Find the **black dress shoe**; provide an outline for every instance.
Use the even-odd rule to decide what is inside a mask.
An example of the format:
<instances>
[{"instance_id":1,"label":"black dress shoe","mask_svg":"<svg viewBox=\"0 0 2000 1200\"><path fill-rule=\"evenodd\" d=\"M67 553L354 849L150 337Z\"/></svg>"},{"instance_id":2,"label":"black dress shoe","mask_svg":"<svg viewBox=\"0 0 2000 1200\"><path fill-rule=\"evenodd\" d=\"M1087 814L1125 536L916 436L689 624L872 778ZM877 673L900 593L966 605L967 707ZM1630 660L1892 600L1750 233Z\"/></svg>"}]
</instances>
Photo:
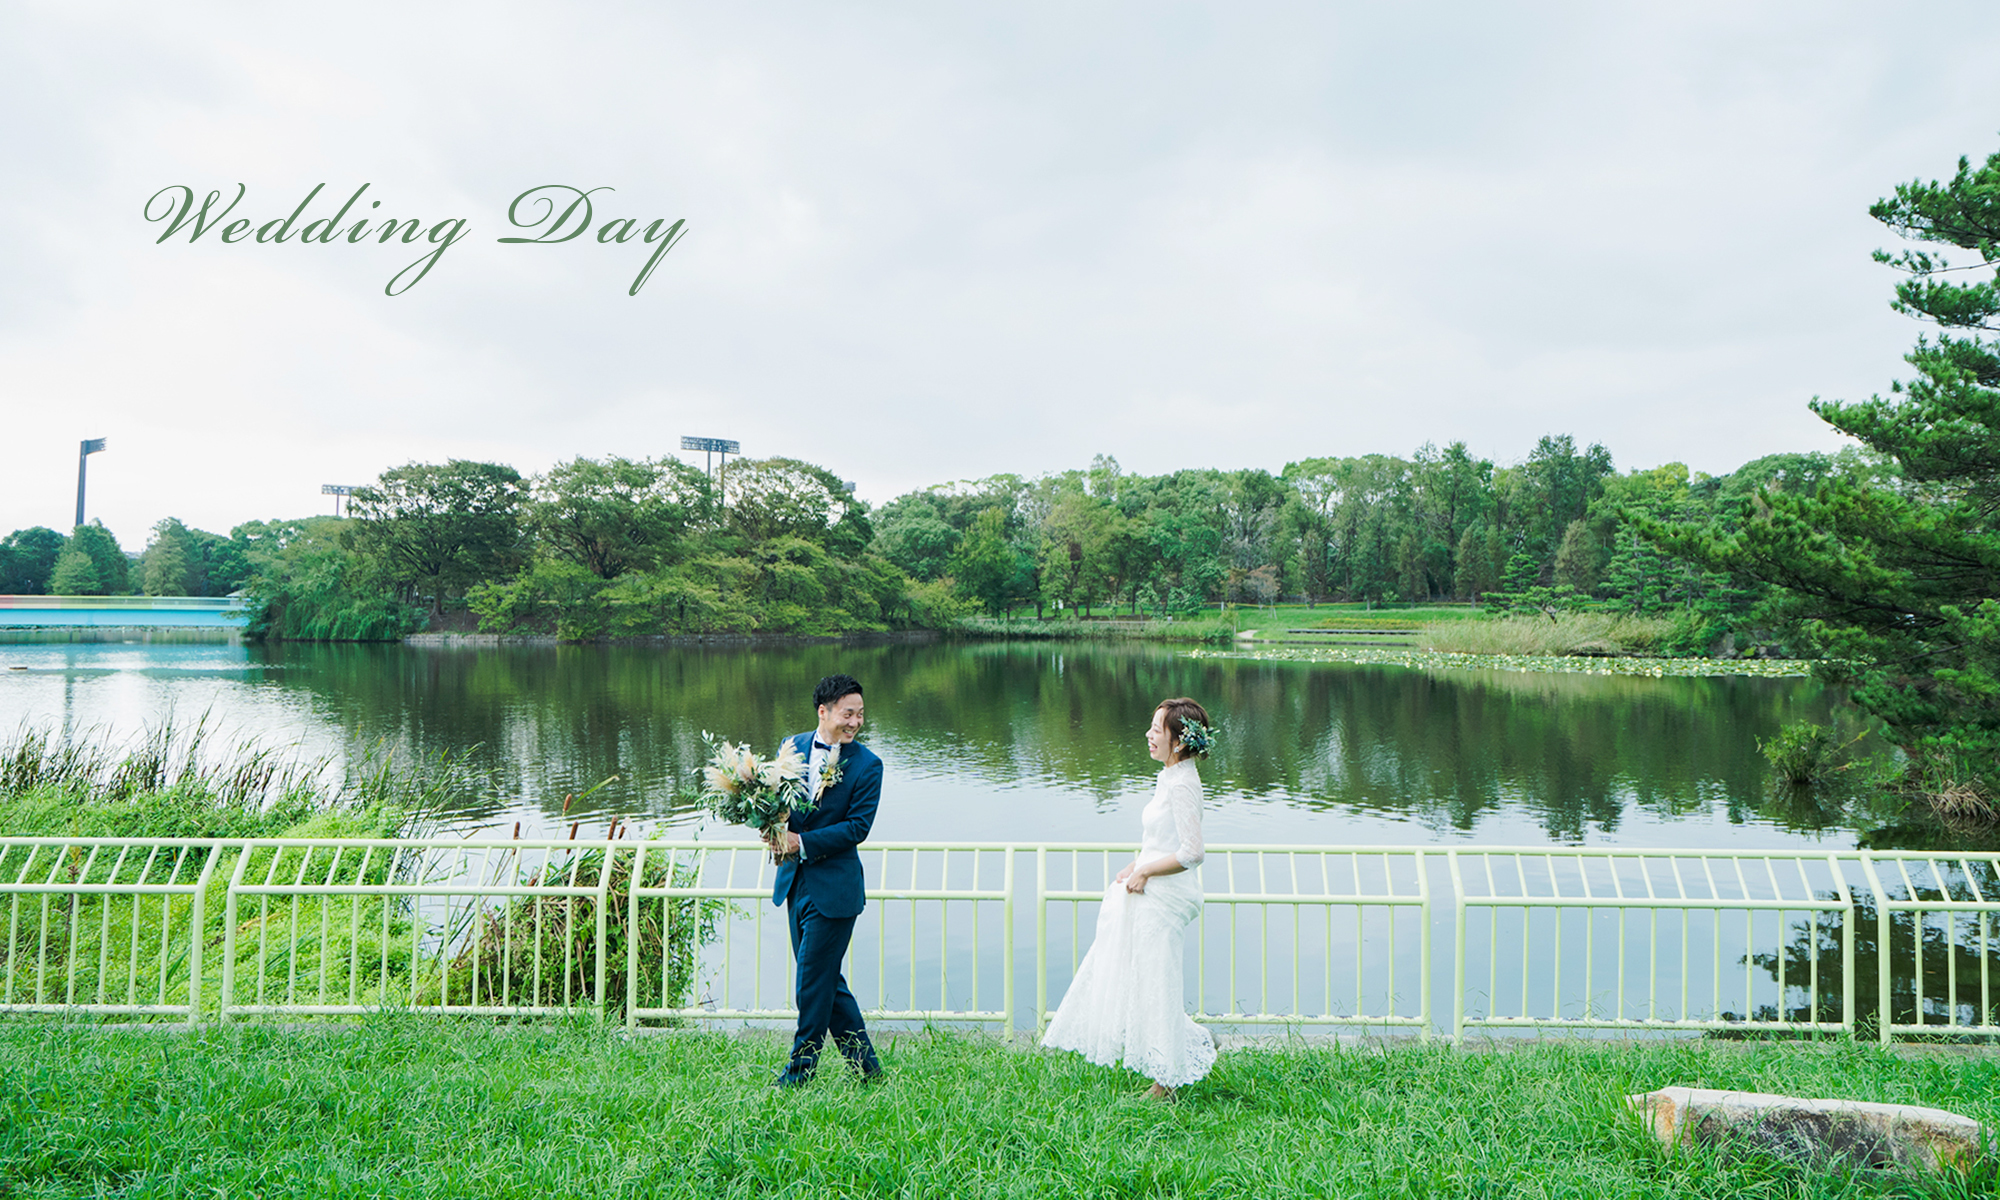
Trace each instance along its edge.
<instances>
[{"instance_id":1,"label":"black dress shoe","mask_svg":"<svg viewBox=\"0 0 2000 1200\"><path fill-rule=\"evenodd\" d=\"M794 1062L772 1081L771 1088L788 1089L802 1086L811 1080L815 1072L815 1064L801 1064Z\"/></svg>"}]
</instances>

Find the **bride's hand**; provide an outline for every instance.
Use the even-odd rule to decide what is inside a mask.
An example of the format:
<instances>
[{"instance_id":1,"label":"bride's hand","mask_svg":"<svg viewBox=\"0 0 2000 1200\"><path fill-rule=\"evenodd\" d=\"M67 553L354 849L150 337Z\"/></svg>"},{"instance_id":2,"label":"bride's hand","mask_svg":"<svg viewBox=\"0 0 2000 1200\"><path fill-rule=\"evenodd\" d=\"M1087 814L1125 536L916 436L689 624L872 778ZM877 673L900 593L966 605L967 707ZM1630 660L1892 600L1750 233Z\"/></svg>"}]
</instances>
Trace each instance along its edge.
<instances>
[{"instance_id":1,"label":"bride's hand","mask_svg":"<svg viewBox=\"0 0 2000 1200\"><path fill-rule=\"evenodd\" d=\"M1125 880L1125 887L1129 894L1143 894L1148 876L1133 870Z\"/></svg>"},{"instance_id":2,"label":"bride's hand","mask_svg":"<svg viewBox=\"0 0 2000 1200\"><path fill-rule=\"evenodd\" d=\"M1115 877L1115 882L1124 882L1134 873L1137 863L1129 863L1120 870Z\"/></svg>"}]
</instances>

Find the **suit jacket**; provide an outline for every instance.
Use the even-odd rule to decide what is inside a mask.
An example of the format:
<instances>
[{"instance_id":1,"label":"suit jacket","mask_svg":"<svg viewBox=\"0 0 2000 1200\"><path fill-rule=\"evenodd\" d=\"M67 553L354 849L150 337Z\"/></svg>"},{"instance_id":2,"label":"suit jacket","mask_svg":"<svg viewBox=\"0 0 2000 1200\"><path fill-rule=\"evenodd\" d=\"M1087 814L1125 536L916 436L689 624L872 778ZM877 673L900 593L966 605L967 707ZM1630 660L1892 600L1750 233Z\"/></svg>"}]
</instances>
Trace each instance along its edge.
<instances>
[{"instance_id":1,"label":"suit jacket","mask_svg":"<svg viewBox=\"0 0 2000 1200\"><path fill-rule=\"evenodd\" d=\"M873 751L858 741L841 747L841 779L823 792L812 812L792 816L788 829L801 835L802 855L779 863L771 902L781 906L792 891L795 879L820 913L836 918L858 915L866 907L863 869L857 847L869 835L879 802L883 763ZM814 730L790 737L803 758L809 758Z\"/></svg>"}]
</instances>

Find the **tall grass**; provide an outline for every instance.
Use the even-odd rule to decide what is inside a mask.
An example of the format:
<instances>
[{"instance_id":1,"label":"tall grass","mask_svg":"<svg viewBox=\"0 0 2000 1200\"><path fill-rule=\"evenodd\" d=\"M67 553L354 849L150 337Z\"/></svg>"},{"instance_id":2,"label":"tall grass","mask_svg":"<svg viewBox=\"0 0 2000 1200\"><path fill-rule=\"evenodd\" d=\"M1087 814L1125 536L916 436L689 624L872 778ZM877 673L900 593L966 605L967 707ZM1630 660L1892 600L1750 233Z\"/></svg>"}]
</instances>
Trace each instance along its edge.
<instances>
[{"instance_id":1,"label":"tall grass","mask_svg":"<svg viewBox=\"0 0 2000 1200\"><path fill-rule=\"evenodd\" d=\"M785 1055L778 1039L683 1034L627 1039L581 1024L494 1032L415 1018L317 1032L246 1028L166 1035L82 1031L33 1022L0 1024L0 1190L11 1196L650 1197L1474 1197L1673 1198L1990 1197L1997 1193L1992 1159L1966 1175L1912 1176L1792 1163L1749 1149L1661 1148L1625 1107L1623 1096L1674 1084L1937 1105L1994 1124L2000 1117L2000 1062L1982 1056L1905 1060L1866 1044L1727 1046L1705 1041L1529 1045L1490 1054L1417 1046L1382 1051L1296 1047L1225 1051L1212 1074L1168 1106L1142 1099L1137 1076L982 1038L916 1034L879 1044L890 1079L873 1087L832 1069L798 1093L775 1093L766 1085Z\"/></svg>"},{"instance_id":2,"label":"tall grass","mask_svg":"<svg viewBox=\"0 0 2000 1200\"><path fill-rule=\"evenodd\" d=\"M514 1003L563 1008L596 1001L595 896L523 896L469 913L472 927L448 938L457 948L437 976L428 978L416 997L418 1003L469 1006L512 997ZM637 958L639 1007L679 1007L693 989L696 946L714 940L717 920L728 909L726 900L683 898L632 905L634 853L613 854L608 880L603 878L605 851L602 847L585 850L549 865L547 876L567 887L607 886L604 990L601 997L609 1016L624 1015L629 979L628 956ZM647 888L694 885L698 878L698 866L656 855L648 860L640 883ZM545 882L538 872L522 879L528 887Z\"/></svg>"},{"instance_id":3,"label":"tall grass","mask_svg":"<svg viewBox=\"0 0 2000 1200\"><path fill-rule=\"evenodd\" d=\"M1424 649L1447 653L1510 655L1590 656L1642 655L1656 652L1674 625L1670 619L1611 613L1562 613L1554 614L1510 614L1490 620L1460 620L1427 624L1421 629L1420 640Z\"/></svg>"},{"instance_id":4,"label":"tall grass","mask_svg":"<svg viewBox=\"0 0 2000 1200\"><path fill-rule=\"evenodd\" d=\"M0 746L0 836L215 837L279 836L317 818L321 829L339 828L341 836L394 836L415 833L471 785L459 758L445 755L412 764L380 749L336 772L330 757L305 757L253 743L215 746L217 731L206 714L187 727L168 717L148 728L134 744L121 749L107 731L95 728L63 737L49 729L24 726Z\"/></svg>"}]
</instances>

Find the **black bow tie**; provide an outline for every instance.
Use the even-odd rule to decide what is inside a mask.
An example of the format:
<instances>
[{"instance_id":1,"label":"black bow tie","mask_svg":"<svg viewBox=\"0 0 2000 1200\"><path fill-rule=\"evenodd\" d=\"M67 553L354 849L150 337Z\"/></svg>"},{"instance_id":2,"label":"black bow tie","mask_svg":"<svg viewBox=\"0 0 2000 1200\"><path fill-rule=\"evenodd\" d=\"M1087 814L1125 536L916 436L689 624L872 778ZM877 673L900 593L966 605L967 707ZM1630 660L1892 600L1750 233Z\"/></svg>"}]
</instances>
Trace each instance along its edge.
<instances>
[{"instance_id":1,"label":"black bow tie","mask_svg":"<svg viewBox=\"0 0 2000 1200\"><path fill-rule=\"evenodd\" d=\"M830 750L832 747L828 744L815 739L812 743L812 748L819 750Z\"/></svg>"}]
</instances>

